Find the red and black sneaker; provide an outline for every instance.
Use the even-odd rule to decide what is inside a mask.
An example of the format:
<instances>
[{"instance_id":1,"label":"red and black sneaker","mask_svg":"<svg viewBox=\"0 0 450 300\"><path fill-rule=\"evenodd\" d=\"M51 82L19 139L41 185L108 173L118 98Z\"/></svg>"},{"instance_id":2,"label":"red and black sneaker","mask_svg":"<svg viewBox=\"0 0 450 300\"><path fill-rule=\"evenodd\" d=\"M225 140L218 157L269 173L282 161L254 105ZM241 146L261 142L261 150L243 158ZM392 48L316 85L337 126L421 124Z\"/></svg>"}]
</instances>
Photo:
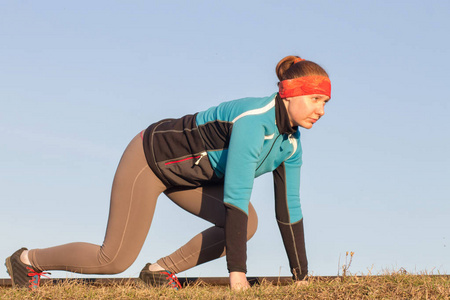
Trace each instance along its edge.
<instances>
[{"instance_id":1,"label":"red and black sneaker","mask_svg":"<svg viewBox=\"0 0 450 300\"><path fill-rule=\"evenodd\" d=\"M15 252L9 257L6 259L5 263L7 271L11 278L13 288L14 287L18 287L20 288L27 287L32 290L39 287L40 281L41 276L49 277L45 275L49 273L38 270L36 271L32 266L24 264L20 259L20 255L21 255L23 251L28 250L25 248L21 248Z\"/></svg>"},{"instance_id":2,"label":"red and black sneaker","mask_svg":"<svg viewBox=\"0 0 450 300\"><path fill-rule=\"evenodd\" d=\"M151 264L147 263L140 273L139 278L149 285L156 287L164 286L168 286L177 290L182 288L182 287L175 274L167 270L157 271L150 271L149 268Z\"/></svg>"}]
</instances>

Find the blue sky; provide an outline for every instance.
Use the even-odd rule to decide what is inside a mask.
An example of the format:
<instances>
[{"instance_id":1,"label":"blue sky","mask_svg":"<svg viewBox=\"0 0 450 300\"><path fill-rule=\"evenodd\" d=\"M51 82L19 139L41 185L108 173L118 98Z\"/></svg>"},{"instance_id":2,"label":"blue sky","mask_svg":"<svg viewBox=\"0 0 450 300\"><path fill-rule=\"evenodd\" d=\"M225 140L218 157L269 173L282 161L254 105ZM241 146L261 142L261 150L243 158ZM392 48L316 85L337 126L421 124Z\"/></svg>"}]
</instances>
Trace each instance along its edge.
<instances>
[{"instance_id":1,"label":"blue sky","mask_svg":"<svg viewBox=\"0 0 450 300\"><path fill-rule=\"evenodd\" d=\"M364 274L404 268L411 272L450 273L450 159L450 110L449 59L450 5L447 1L109 1L2 1L0 5L0 165L0 225L1 230L0 256L3 260L19 247L40 248L76 241L102 244L108 214L110 189L116 166L125 147L135 134L157 120L197 112L224 101L250 96L267 96L276 91L275 65L283 56L294 54L319 63L329 72L332 83L332 98L326 109L326 115L310 131L302 130L303 161L301 191L310 272L314 275L336 275L347 250L356 252L349 272ZM256 179L252 199L259 216L259 229L248 245L248 276L289 276L289 267L274 216L272 176L268 174ZM185 212L161 195L147 240L136 262L119 277L136 277L144 264L170 253L209 225ZM180 276L227 276L225 258L183 272ZM53 277L78 276L55 271ZM0 267L0 278L7 278L6 270Z\"/></svg>"}]
</instances>

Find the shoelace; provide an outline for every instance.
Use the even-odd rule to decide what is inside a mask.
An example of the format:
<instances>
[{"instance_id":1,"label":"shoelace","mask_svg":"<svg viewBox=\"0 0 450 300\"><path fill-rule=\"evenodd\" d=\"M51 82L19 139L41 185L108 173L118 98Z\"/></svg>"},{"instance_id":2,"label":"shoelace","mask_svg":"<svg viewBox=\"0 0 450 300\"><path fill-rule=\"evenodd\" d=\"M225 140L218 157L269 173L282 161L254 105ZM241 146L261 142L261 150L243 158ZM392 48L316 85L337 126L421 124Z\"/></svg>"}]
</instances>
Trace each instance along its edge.
<instances>
[{"instance_id":1,"label":"shoelace","mask_svg":"<svg viewBox=\"0 0 450 300\"><path fill-rule=\"evenodd\" d=\"M172 273L168 271L163 271L165 272L161 272L161 274L169 275L166 278L172 286L173 288L177 289L177 290L182 288L181 284L179 283L178 279L175 274Z\"/></svg>"},{"instance_id":2,"label":"shoelace","mask_svg":"<svg viewBox=\"0 0 450 300\"><path fill-rule=\"evenodd\" d=\"M26 268L29 270L28 276L32 277L29 281L30 283L29 288L32 290L38 287L39 287L41 275L47 278L49 278L50 277L46 275L48 274L49 275L52 273L46 272L38 272L33 269L29 267Z\"/></svg>"}]
</instances>

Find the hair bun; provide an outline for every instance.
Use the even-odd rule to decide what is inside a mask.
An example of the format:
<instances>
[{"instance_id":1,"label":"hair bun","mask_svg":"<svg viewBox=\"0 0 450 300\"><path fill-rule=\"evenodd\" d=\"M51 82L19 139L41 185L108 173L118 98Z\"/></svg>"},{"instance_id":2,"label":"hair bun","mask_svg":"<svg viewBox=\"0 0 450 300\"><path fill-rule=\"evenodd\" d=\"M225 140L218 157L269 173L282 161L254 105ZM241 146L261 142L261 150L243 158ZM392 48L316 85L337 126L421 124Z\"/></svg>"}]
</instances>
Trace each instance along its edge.
<instances>
[{"instance_id":1,"label":"hair bun","mask_svg":"<svg viewBox=\"0 0 450 300\"><path fill-rule=\"evenodd\" d=\"M279 80L280 81L299 77L316 75L328 77L328 75L324 69L317 64L311 61L303 59L298 56L291 55L285 57L279 61L276 67L276 74ZM300 64L297 62L304 62Z\"/></svg>"}]
</instances>

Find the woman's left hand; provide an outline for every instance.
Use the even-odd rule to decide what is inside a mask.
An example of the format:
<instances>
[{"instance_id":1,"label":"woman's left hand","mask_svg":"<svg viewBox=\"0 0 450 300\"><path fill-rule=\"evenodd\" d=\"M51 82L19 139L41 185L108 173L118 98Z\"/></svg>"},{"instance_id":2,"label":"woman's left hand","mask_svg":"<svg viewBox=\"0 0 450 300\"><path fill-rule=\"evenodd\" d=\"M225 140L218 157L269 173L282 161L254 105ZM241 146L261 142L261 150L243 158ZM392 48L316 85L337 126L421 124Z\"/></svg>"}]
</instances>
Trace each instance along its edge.
<instances>
[{"instance_id":1,"label":"woman's left hand","mask_svg":"<svg viewBox=\"0 0 450 300\"><path fill-rule=\"evenodd\" d=\"M297 281L294 283L298 286L296 287L302 287L307 286L309 285L309 281L305 280L299 280L301 281Z\"/></svg>"},{"instance_id":2,"label":"woman's left hand","mask_svg":"<svg viewBox=\"0 0 450 300\"><path fill-rule=\"evenodd\" d=\"M250 287L246 277L246 274L242 272L230 272L230 285L232 290L236 291L241 290L245 290L249 288Z\"/></svg>"}]
</instances>

